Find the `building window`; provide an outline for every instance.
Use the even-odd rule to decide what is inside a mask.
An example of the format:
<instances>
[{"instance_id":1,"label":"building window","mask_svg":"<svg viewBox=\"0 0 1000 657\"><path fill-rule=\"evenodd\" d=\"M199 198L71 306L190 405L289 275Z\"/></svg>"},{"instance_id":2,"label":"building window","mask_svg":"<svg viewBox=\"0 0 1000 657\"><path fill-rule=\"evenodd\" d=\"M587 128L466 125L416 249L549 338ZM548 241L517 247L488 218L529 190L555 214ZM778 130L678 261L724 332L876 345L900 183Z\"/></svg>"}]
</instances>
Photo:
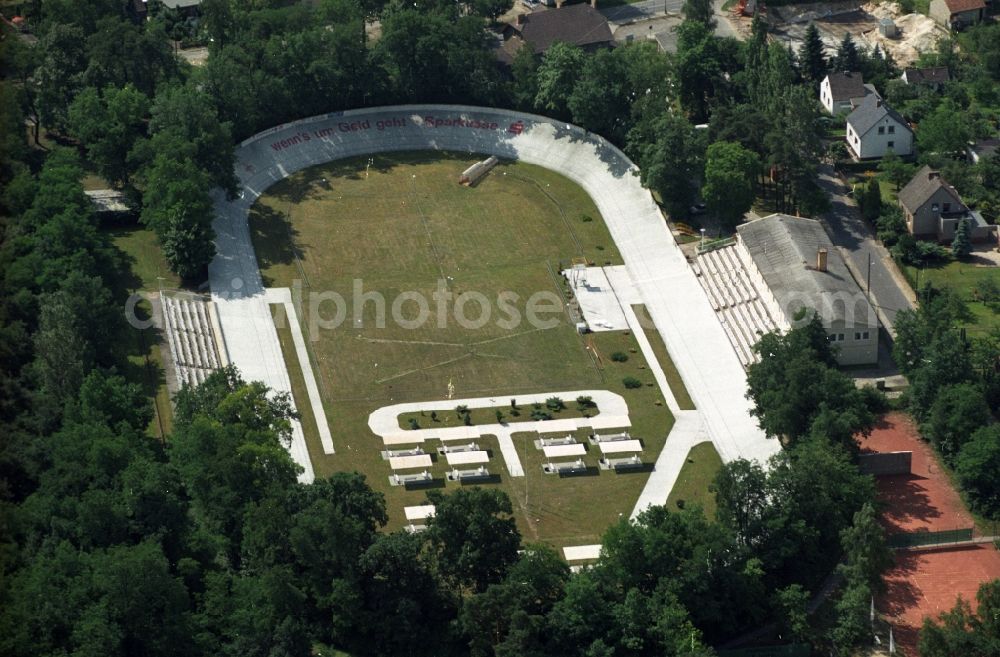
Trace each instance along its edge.
<instances>
[{"instance_id":1,"label":"building window","mask_svg":"<svg viewBox=\"0 0 1000 657\"><path fill-rule=\"evenodd\" d=\"M888 125L888 133L890 134L894 134L895 132L895 127L894 125L890 125L889 127Z\"/></svg>"},{"instance_id":2,"label":"building window","mask_svg":"<svg viewBox=\"0 0 1000 657\"><path fill-rule=\"evenodd\" d=\"M869 338L869 333L868 331L864 331L863 333L862 331L862 339L864 340L868 340Z\"/></svg>"},{"instance_id":3,"label":"building window","mask_svg":"<svg viewBox=\"0 0 1000 657\"><path fill-rule=\"evenodd\" d=\"M943 211L945 212L949 212L951 208L951 206L950 202L947 202L943 204Z\"/></svg>"},{"instance_id":4,"label":"building window","mask_svg":"<svg viewBox=\"0 0 1000 657\"><path fill-rule=\"evenodd\" d=\"M939 204L935 203L932 203L931 208L932 212L938 212L939 210Z\"/></svg>"},{"instance_id":5,"label":"building window","mask_svg":"<svg viewBox=\"0 0 1000 657\"><path fill-rule=\"evenodd\" d=\"M865 340L869 340L869 334L868 330L863 332L855 332L854 338L856 341Z\"/></svg>"},{"instance_id":6,"label":"building window","mask_svg":"<svg viewBox=\"0 0 1000 657\"><path fill-rule=\"evenodd\" d=\"M894 141L890 141L887 143L887 147L890 148L894 148Z\"/></svg>"},{"instance_id":7,"label":"building window","mask_svg":"<svg viewBox=\"0 0 1000 657\"><path fill-rule=\"evenodd\" d=\"M885 133L885 129L883 126L879 126L878 129L878 134L881 135Z\"/></svg>"}]
</instances>

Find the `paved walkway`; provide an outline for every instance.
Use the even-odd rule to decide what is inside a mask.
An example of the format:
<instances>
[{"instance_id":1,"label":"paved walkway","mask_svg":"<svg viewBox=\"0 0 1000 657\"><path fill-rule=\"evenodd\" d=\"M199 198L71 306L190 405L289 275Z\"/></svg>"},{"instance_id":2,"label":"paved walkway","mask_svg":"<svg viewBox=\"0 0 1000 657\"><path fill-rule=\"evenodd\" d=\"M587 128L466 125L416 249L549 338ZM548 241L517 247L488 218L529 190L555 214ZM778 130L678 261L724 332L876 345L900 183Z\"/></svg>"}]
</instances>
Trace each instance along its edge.
<instances>
[{"instance_id":1,"label":"paved walkway","mask_svg":"<svg viewBox=\"0 0 1000 657\"><path fill-rule=\"evenodd\" d=\"M560 173L580 185L592 197L619 249L628 272L701 415L707 432L724 461L745 457L763 462L779 449L777 441L767 439L749 412L745 373L703 291L665 225L664 218L649 192L640 185L636 168L621 151L599 137L574 126L538 116L502 110L457 106L397 106L323 115L269 129L241 143L236 150L236 171L242 190L239 198L229 202L218 189L214 193L217 255L209 267L210 284L232 360L249 380L260 380L275 391L288 391L290 386L277 337L268 309L247 223L248 210L258 196L272 184L303 168L347 157L382 152L416 150L444 150L482 153L528 162ZM312 480L308 455L293 449L293 455L307 471L302 480Z\"/></svg>"},{"instance_id":2,"label":"paved walkway","mask_svg":"<svg viewBox=\"0 0 1000 657\"><path fill-rule=\"evenodd\" d=\"M316 422L321 443L325 454L334 454L335 452L327 419L311 364L297 312L292 300L290 288L268 288L265 292L265 296L269 304L281 304L284 308L291 332L298 362L303 376L311 409Z\"/></svg>"},{"instance_id":3,"label":"paved walkway","mask_svg":"<svg viewBox=\"0 0 1000 657\"><path fill-rule=\"evenodd\" d=\"M675 415L675 423L658 458L643 490L633 509L630 517L634 519L643 511L652 506L657 506L665 504L692 447L697 444L709 440L700 413L696 411L677 411Z\"/></svg>"},{"instance_id":4,"label":"paved walkway","mask_svg":"<svg viewBox=\"0 0 1000 657\"><path fill-rule=\"evenodd\" d=\"M501 452L511 477L524 477L524 471L511 437L513 432L532 432L545 433L554 431L553 421L529 421L440 428L431 427L426 429L404 430L400 427L399 416L404 413L436 411L450 411L459 406L465 406L471 409L503 406L510 402L510 396L487 397L404 403L381 407L370 414L368 426L379 437L405 432L416 440L462 438L495 435L498 439ZM606 390L576 390L578 391L552 392L515 396L519 405L542 403L554 396L569 402L580 396L590 396L597 405L600 416L628 417L627 403L620 395ZM592 418L567 418L565 422L574 424L576 429L592 427Z\"/></svg>"}]
</instances>

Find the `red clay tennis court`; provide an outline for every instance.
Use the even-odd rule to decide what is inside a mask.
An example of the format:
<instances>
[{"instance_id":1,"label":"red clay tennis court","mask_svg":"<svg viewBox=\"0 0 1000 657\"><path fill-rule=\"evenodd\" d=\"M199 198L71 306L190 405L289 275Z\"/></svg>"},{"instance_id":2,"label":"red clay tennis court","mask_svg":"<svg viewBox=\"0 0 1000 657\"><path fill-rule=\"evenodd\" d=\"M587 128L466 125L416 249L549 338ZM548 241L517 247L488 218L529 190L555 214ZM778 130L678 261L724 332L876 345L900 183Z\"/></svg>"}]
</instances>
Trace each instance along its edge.
<instances>
[{"instance_id":1,"label":"red clay tennis court","mask_svg":"<svg viewBox=\"0 0 1000 657\"><path fill-rule=\"evenodd\" d=\"M954 605L958 594L974 604L976 591L982 582L1000 577L1000 554L991 544L897 552L895 565L886 575L886 592L878 602L878 609L886 618L893 619L895 638L907 655L916 655L918 631L926 615L934 616ZM861 440L862 450L876 452L913 451L911 474L877 477L876 482L879 497L885 504L882 520L888 532L940 531L973 526L973 521L946 475L939 466L930 446L918 438L917 428L906 415L894 413L886 416L868 439Z\"/></svg>"}]
</instances>

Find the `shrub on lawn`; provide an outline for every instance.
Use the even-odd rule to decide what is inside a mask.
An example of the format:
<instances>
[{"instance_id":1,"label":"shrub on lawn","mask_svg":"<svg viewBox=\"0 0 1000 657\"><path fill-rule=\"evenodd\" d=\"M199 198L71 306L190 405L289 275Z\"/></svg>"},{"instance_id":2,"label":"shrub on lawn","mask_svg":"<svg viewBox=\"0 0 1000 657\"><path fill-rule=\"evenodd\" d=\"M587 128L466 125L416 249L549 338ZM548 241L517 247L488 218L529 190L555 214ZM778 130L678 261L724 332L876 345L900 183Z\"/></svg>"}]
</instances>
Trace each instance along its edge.
<instances>
[{"instance_id":1,"label":"shrub on lawn","mask_svg":"<svg viewBox=\"0 0 1000 657\"><path fill-rule=\"evenodd\" d=\"M622 380L623 385L628 389L636 389L642 387L642 382L634 377L624 377Z\"/></svg>"},{"instance_id":2,"label":"shrub on lawn","mask_svg":"<svg viewBox=\"0 0 1000 657\"><path fill-rule=\"evenodd\" d=\"M597 407L591 396L578 396L575 401L578 407L578 410L582 411L590 408Z\"/></svg>"},{"instance_id":3,"label":"shrub on lawn","mask_svg":"<svg viewBox=\"0 0 1000 657\"><path fill-rule=\"evenodd\" d=\"M565 404L561 398L553 396L547 399L546 402L546 406L549 410L554 411L559 411L565 408Z\"/></svg>"},{"instance_id":4,"label":"shrub on lawn","mask_svg":"<svg viewBox=\"0 0 1000 657\"><path fill-rule=\"evenodd\" d=\"M420 428L420 426L418 422L415 418L410 418L409 421L409 428L412 430L416 430Z\"/></svg>"},{"instance_id":5,"label":"shrub on lawn","mask_svg":"<svg viewBox=\"0 0 1000 657\"><path fill-rule=\"evenodd\" d=\"M617 351L612 353L610 357L612 361L622 363L628 361L629 357L627 354L621 351Z\"/></svg>"}]
</instances>

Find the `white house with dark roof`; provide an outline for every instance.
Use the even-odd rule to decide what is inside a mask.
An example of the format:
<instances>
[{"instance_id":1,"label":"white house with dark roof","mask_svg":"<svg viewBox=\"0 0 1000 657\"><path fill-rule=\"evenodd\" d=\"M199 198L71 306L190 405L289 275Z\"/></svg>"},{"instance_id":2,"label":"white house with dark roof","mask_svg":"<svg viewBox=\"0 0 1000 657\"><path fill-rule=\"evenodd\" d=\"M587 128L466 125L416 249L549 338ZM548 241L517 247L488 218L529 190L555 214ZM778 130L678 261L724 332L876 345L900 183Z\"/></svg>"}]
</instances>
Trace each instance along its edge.
<instances>
[{"instance_id":1,"label":"white house with dark roof","mask_svg":"<svg viewBox=\"0 0 1000 657\"><path fill-rule=\"evenodd\" d=\"M838 72L827 75L820 84L820 101L828 113L835 115L842 112L848 112L852 110L868 95L878 95L874 87L864 83L863 76L860 72Z\"/></svg>"},{"instance_id":2,"label":"white house with dark roof","mask_svg":"<svg viewBox=\"0 0 1000 657\"><path fill-rule=\"evenodd\" d=\"M849 148L857 159L881 158L891 151L900 156L907 156L913 154L914 135L903 117L893 110L879 96L871 95L865 98L847 118L846 139Z\"/></svg>"}]
</instances>

